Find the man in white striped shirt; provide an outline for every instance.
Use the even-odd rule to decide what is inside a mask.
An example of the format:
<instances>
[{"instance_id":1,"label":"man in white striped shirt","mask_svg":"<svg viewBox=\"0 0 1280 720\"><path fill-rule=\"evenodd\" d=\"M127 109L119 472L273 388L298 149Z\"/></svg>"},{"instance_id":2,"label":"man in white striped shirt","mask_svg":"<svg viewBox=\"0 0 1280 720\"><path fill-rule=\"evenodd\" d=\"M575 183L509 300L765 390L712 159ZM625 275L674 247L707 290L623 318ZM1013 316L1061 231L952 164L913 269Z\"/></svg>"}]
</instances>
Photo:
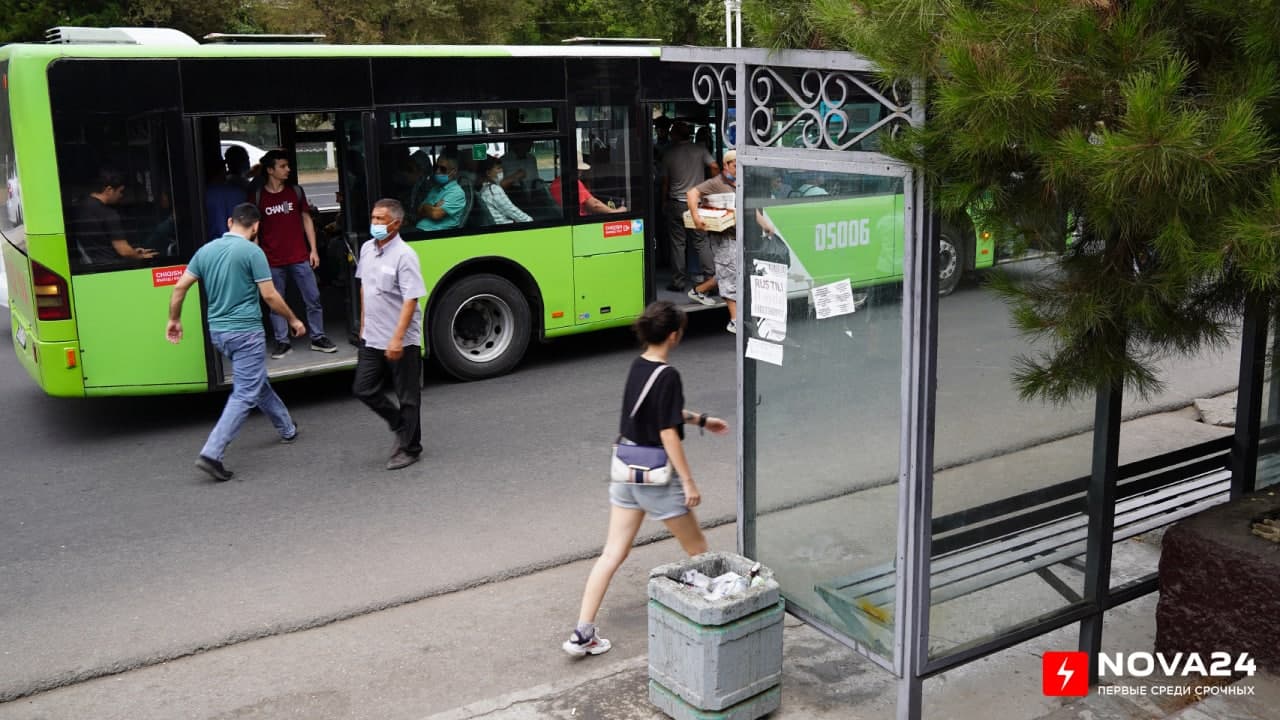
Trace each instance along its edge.
<instances>
[{"instance_id":1,"label":"man in white striped shirt","mask_svg":"<svg viewBox=\"0 0 1280 720\"><path fill-rule=\"evenodd\" d=\"M497 158L487 157L481 164L480 170L482 179L479 194L481 201L490 215L494 224L509 224L517 222L532 222L532 218L513 203L502 188L503 172L501 163Z\"/></svg>"}]
</instances>

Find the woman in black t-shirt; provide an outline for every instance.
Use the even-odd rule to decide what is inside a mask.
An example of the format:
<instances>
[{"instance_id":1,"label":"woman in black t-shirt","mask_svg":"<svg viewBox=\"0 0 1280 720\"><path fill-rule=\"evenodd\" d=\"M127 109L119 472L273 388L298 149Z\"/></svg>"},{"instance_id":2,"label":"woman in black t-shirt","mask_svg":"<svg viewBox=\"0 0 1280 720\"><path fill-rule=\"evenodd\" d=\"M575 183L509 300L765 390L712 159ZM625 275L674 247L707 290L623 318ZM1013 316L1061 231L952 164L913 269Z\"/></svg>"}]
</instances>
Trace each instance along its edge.
<instances>
[{"instance_id":1,"label":"woman in black t-shirt","mask_svg":"<svg viewBox=\"0 0 1280 720\"><path fill-rule=\"evenodd\" d=\"M653 302L636 321L634 328L646 350L632 363L624 391L619 433L625 443L664 448L675 473L667 485L610 484L611 512L606 546L587 579L577 626L562 648L573 656L596 655L609 651L611 643L596 633L595 618L612 577L627 556L646 514L663 521L690 556L707 551L707 543L692 509L699 504L701 498L682 448L684 423L695 422L717 434L727 434L730 428L725 420L685 409L680 374L667 364L668 355L681 341L686 323L685 313L669 301ZM652 385L640 404L636 405L652 377Z\"/></svg>"}]
</instances>

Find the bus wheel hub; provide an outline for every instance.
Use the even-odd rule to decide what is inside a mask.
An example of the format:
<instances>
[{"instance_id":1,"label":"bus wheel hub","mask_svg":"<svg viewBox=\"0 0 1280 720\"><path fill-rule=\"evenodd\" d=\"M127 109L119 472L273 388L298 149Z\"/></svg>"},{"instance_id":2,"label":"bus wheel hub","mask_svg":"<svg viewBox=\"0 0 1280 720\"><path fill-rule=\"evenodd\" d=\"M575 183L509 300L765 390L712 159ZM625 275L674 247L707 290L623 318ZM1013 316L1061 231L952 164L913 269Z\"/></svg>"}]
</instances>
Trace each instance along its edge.
<instances>
[{"instance_id":1,"label":"bus wheel hub","mask_svg":"<svg viewBox=\"0 0 1280 720\"><path fill-rule=\"evenodd\" d=\"M454 316L452 324L452 334L455 347L459 352L477 362L487 362L501 355L510 344L512 335L510 329L513 318L512 310L505 301L494 295L486 294L472 297L462 304Z\"/></svg>"}]
</instances>

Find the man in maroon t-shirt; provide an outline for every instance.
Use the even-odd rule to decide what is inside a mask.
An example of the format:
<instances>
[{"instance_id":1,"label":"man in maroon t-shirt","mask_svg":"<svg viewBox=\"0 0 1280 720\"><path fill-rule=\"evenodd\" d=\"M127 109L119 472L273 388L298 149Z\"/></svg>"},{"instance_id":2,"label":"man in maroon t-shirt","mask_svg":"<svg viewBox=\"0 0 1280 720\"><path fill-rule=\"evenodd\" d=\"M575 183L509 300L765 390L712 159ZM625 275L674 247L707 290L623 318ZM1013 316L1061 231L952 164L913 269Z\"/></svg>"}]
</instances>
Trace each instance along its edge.
<instances>
[{"instance_id":1,"label":"man in maroon t-shirt","mask_svg":"<svg viewBox=\"0 0 1280 720\"><path fill-rule=\"evenodd\" d=\"M327 353L336 352L337 348L325 335L321 303L314 270L319 264L314 226L309 213L305 194L300 186L288 184L291 168L283 150L271 150L262 158L262 167L266 177L265 184L251 194L249 200L257 206L261 214L258 238L270 266L274 285L281 296L285 296L287 277L292 277L304 301L311 349ZM273 312L271 316L275 342L271 354L272 359L282 358L292 350L286 319Z\"/></svg>"}]
</instances>

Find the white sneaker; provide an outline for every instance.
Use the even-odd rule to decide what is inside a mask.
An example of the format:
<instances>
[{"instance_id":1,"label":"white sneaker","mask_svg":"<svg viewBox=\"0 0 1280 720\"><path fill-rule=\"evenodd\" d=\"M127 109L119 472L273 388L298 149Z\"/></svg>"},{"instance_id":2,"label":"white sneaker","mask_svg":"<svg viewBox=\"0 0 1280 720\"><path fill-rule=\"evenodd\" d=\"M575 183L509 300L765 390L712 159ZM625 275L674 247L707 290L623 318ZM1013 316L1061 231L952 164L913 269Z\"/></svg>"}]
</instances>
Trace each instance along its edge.
<instances>
[{"instance_id":1,"label":"white sneaker","mask_svg":"<svg viewBox=\"0 0 1280 720\"><path fill-rule=\"evenodd\" d=\"M584 640L576 629L569 639L563 643L562 647L568 654L580 657L588 655L599 655L609 651L612 643L595 632L589 640Z\"/></svg>"},{"instance_id":2,"label":"white sneaker","mask_svg":"<svg viewBox=\"0 0 1280 720\"><path fill-rule=\"evenodd\" d=\"M713 306L717 302L694 288L690 288L687 293L689 298L694 301L709 306Z\"/></svg>"},{"instance_id":3,"label":"white sneaker","mask_svg":"<svg viewBox=\"0 0 1280 720\"><path fill-rule=\"evenodd\" d=\"M726 327L726 331L732 334L736 334L736 322L731 319Z\"/></svg>"}]
</instances>

